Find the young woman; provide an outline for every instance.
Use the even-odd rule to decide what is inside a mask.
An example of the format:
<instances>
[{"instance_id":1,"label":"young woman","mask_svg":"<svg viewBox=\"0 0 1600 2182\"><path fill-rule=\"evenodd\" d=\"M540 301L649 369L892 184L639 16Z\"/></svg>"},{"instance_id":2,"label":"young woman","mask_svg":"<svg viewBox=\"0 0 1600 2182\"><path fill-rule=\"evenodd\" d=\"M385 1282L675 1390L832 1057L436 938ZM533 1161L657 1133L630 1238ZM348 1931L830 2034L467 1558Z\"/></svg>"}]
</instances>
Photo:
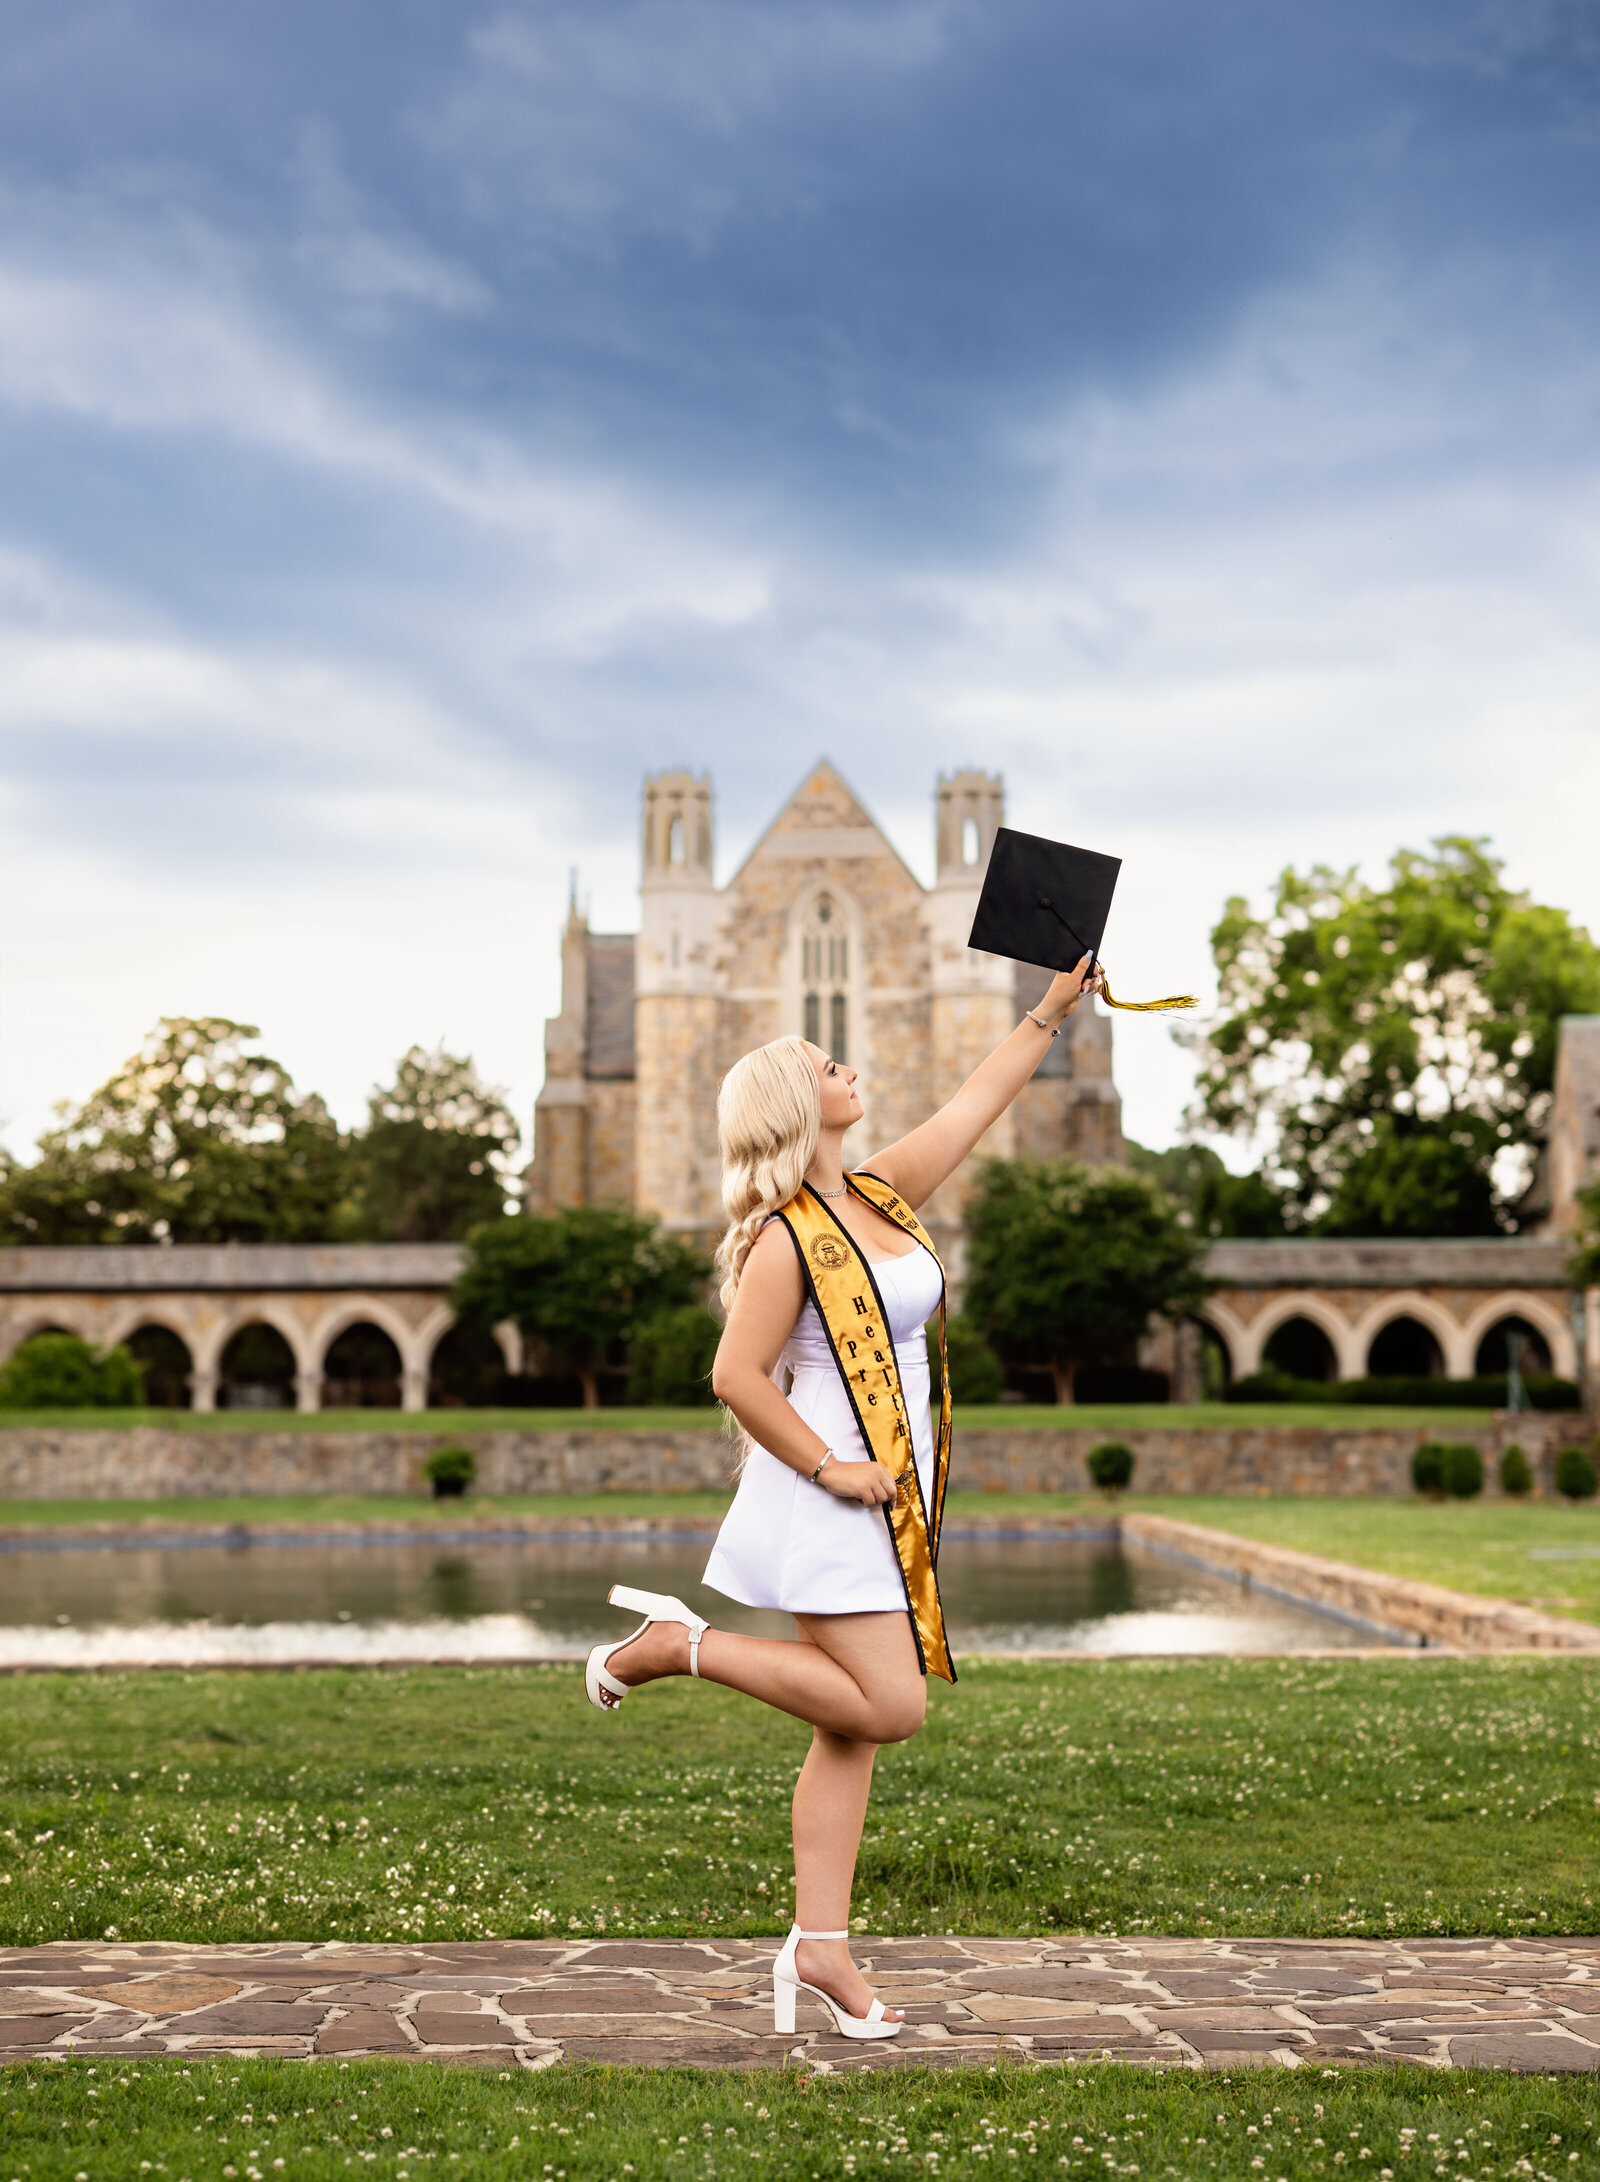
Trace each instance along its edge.
<instances>
[{"instance_id":1,"label":"young woman","mask_svg":"<svg viewBox=\"0 0 1600 2182\"><path fill-rule=\"evenodd\" d=\"M798 1643L714 1631L680 1601L618 1585L609 1598L648 1617L634 1635L591 1652L586 1681L592 1703L611 1710L643 1682L691 1673L746 1693L813 1726L813 1739L793 1796L797 1921L775 1965L775 2027L791 2031L799 1989L821 1999L846 2037L893 2037L903 2018L876 2000L850 1956L847 1927L854 1870L877 1746L910 1738L923 1723L927 1669L951 1677L934 1571L948 1451L948 1389L935 1435L924 1327L943 1302L943 1272L914 1216L1029 1081L1063 1019L1098 985L1084 960L1056 977L1042 1001L933 1117L847 1178L842 1140L863 1115L855 1074L800 1038L782 1038L747 1055L727 1074L718 1103L726 1202L732 1220L718 1252L727 1322L713 1370L713 1388L743 1429L748 1446L737 1493L705 1571L708 1586L748 1605L792 1612Z\"/></svg>"}]
</instances>

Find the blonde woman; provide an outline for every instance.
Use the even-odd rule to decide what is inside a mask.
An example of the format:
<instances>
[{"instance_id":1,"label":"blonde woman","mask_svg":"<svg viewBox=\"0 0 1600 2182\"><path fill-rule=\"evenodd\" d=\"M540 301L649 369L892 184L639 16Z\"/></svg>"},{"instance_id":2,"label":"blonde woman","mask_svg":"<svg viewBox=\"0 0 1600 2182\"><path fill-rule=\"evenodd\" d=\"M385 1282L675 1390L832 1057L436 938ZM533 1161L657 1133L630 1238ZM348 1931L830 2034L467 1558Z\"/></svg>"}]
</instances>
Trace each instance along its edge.
<instances>
[{"instance_id":1,"label":"blonde woman","mask_svg":"<svg viewBox=\"0 0 1600 2182\"><path fill-rule=\"evenodd\" d=\"M1063 1020L1097 984L1087 958L1055 978L1041 1002L932 1118L847 1177L842 1142L864 1115L855 1073L799 1037L781 1038L743 1057L724 1079L718 1112L729 1226L718 1253L727 1318L712 1383L748 1439L748 1458L704 1576L708 1586L745 1604L794 1614L797 1643L716 1631L678 1600L617 1585L609 1598L648 1617L634 1635L591 1652L586 1687L594 1704L612 1710L631 1689L663 1676L692 1674L740 1691L810 1724L814 1735L793 1796L796 1923L775 1965L775 2028L792 2031L800 1989L824 2003L842 2035L867 2040L896 2036L904 2019L875 1999L848 1951L849 1901L877 1746L912 1737L924 1722L926 1671L952 1678L934 1568L948 1460L948 1386L935 1430L924 1327L944 1303L943 1273L914 1212L952 1174L1031 1077Z\"/></svg>"}]
</instances>

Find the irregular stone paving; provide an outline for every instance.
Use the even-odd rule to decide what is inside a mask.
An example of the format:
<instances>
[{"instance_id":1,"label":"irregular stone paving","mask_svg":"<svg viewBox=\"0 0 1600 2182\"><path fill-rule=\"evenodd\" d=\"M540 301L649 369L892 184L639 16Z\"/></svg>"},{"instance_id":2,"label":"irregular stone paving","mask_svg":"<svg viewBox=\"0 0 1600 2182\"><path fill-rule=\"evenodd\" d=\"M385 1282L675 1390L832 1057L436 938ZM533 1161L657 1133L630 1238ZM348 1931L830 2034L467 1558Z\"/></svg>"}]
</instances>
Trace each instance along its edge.
<instances>
[{"instance_id":1,"label":"irregular stone paving","mask_svg":"<svg viewBox=\"0 0 1600 2182\"><path fill-rule=\"evenodd\" d=\"M803 1994L798 2032L781 2039L771 2031L771 1940L583 1940L373 1946L297 1944L226 1947L69 1943L0 1952L0 2056L17 2059L64 2053L218 2053L402 2057L539 2069L563 2058L720 2067L990 2063L998 2051L1036 2062L1111 2058L1157 2066L1224 2068L1271 2062L1338 2067L1395 2058L1437 2067L1476 2064L1535 2071L1600 2069L1600 1939L1448 1941L862 1939L855 1952L885 2001L905 2009L908 2029L892 2044L851 2045Z\"/></svg>"}]
</instances>

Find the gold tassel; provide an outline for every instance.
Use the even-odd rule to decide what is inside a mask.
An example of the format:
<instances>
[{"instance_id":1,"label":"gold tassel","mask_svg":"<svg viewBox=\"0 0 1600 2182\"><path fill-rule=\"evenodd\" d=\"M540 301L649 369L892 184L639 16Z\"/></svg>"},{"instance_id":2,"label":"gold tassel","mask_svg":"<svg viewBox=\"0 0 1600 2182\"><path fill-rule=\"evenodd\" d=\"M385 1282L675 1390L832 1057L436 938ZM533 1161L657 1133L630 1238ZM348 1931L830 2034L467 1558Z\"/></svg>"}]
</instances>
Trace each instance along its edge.
<instances>
[{"instance_id":1,"label":"gold tassel","mask_svg":"<svg viewBox=\"0 0 1600 2182\"><path fill-rule=\"evenodd\" d=\"M1154 1012L1193 1009L1200 1004L1197 996L1191 994L1177 995L1141 1003L1131 1003L1118 1000L1111 995L1103 964L1098 965L1101 982L1098 995L1109 1007L1126 1012Z\"/></svg>"}]
</instances>

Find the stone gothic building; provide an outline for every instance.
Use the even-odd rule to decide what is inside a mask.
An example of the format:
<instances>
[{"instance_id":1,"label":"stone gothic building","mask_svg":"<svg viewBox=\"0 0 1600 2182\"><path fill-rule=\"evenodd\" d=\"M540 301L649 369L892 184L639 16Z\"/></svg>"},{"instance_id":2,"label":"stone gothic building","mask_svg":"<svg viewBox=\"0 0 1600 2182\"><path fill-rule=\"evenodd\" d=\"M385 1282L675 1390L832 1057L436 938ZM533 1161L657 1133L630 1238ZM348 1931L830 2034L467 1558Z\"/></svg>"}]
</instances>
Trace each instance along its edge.
<instances>
[{"instance_id":1,"label":"stone gothic building","mask_svg":"<svg viewBox=\"0 0 1600 2182\"><path fill-rule=\"evenodd\" d=\"M722 1228L714 1102L722 1075L744 1051L782 1034L802 1033L858 1069L867 1116L846 1149L858 1163L927 1117L1040 996L1049 975L972 951L965 945L994 833L1005 819L1001 778L974 770L937 781L935 880L931 889L919 882L836 771L822 762L789 800L724 887L715 885L711 781L674 770L645 780L642 823L641 928L637 934L593 933L574 903L562 942L562 1012L546 1024L546 1081L537 1101L529 1210L606 1200L628 1202L709 1243ZM1027 1090L985 1139L979 1151L1113 1163L1124 1157L1109 1018L1084 1009L1070 1021ZM956 1245L964 1181L958 1174L925 1215L941 1248Z\"/></svg>"}]
</instances>

